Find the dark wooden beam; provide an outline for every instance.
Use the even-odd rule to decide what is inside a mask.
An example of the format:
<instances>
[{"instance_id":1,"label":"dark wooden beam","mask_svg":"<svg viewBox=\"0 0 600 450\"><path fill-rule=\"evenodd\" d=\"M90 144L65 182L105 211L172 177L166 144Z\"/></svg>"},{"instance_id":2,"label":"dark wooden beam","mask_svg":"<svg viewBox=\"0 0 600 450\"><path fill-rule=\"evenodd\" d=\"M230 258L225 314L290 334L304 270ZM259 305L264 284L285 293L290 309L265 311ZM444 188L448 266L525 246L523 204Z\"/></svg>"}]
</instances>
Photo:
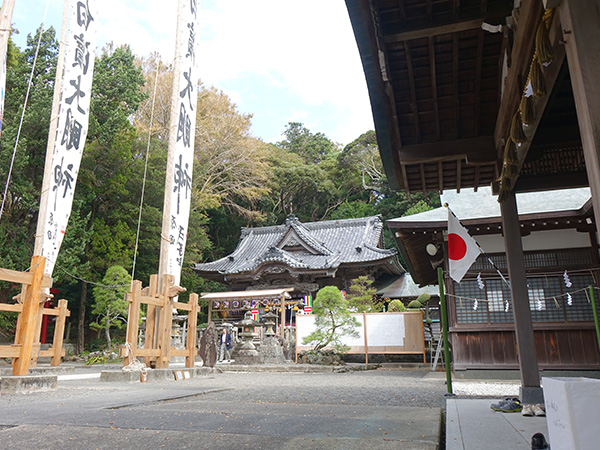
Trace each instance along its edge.
<instances>
[{"instance_id":1,"label":"dark wooden beam","mask_svg":"<svg viewBox=\"0 0 600 450\"><path fill-rule=\"evenodd\" d=\"M425 194L427 194L426 178L425 175L424 168L424 164L421 163L419 166L420 166L421 184L422 188L422 192Z\"/></svg>"},{"instance_id":2,"label":"dark wooden beam","mask_svg":"<svg viewBox=\"0 0 600 450\"><path fill-rule=\"evenodd\" d=\"M437 88L436 63L435 53L434 38L430 36L429 41L429 55L430 69L431 85L432 93L433 111L435 130L435 135L437 140L440 140L439 106Z\"/></svg>"},{"instance_id":3,"label":"dark wooden beam","mask_svg":"<svg viewBox=\"0 0 600 450\"><path fill-rule=\"evenodd\" d=\"M475 134L479 135L481 128L481 107L481 83L482 71L483 49L484 32L481 28L478 33L477 42L477 59L476 64L475 87L475 96L476 100L475 109Z\"/></svg>"},{"instance_id":4,"label":"dark wooden beam","mask_svg":"<svg viewBox=\"0 0 600 450\"><path fill-rule=\"evenodd\" d=\"M401 21L406 21L406 11L404 3L404 0L397 0L397 2L398 8L400 13Z\"/></svg>"},{"instance_id":5,"label":"dark wooden beam","mask_svg":"<svg viewBox=\"0 0 600 450\"><path fill-rule=\"evenodd\" d=\"M438 161L438 176L439 188L439 192L442 193L443 191L443 168L442 161Z\"/></svg>"},{"instance_id":6,"label":"dark wooden beam","mask_svg":"<svg viewBox=\"0 0 600 450\"><path fill-rule=\"evenodd\" d=\"M461 177L462 175L461 170L462 172L462 160L457 160L457 178L456 187L457 193L461 193L460 192L462 181ZM479 166L477 166L476 171L478 171L479 170Z\"/></svg>"},{"instance_id":7,"label":"dark wooden beam","mask_svg":"<svg viewBox=\"0 0 600 450\"><path fill-rule=\"evenodd\" d=\"M504 88L502 96L495 129L495 138L498 150L503 148L505 140L509 132L512 118L519 104L524 87L522 80L526 80L531 61L537 28L541 20L543 7L541 1L521 2L519 21L512 48L512 61L505 80L500 79L500 87ZM503 54L499 58L503 60Z\"/></svg>"},{"instance_id":8,"label":"dark wooden beam","mask_svg":"<svg viewBox=\"0 0 600 450\"><path fill-rule=\"evenodd\" d=\"M413 30L390 34L389 34L384 37L384 41L386 44L403 42L415 39L419 39L433 36L456 33L473 29L480 28L483 22L483 18L477 18L466 21L449 23L440 25L432 25L431 27L414 29Z\"/></svg>"},{"instance_id":9,"label":"dark wooden beam","mask_svg":"<svg viewBox=\"0 0 600 450\"><path fill-rule=\"evenodd\" d=\"M458 35L454 33L453 38L453 90L455 110L455 135L456 139L460 139L460 116L459 93L459 68Z\"/></svg>"},{"instance_id":10,"label":"dark wooden beam","mask_svg":"<svg viewBox=\"0 0 600 450\"><path fill-rule=\"evenodd\" d=\"M429 143L424 143L406 146L398 150L398 157L401 162L407 164L413 164L421 162L428 162L460 159L465 158L468 164L474 164L491 163L497 161L497 156L494 141L492 136L484 136L475 138L468 138L450 141L441 141Z\"/></svg>"},{"instance_id":11,"label":"dark wooden beam","mask_svg":"<svg viewBox=\"0 0 600 450\"><path fill-rule=\"evenodd\" d=\"M407 69L409 77L410 95L410 104L412 112L414 118L415 132L416 141L420 143L421 139L420 124L418 107L416 95L416 88L415 84L414 71L410 49L410 45L406 42L404 44Z\"/></svg>"}]
</instances>

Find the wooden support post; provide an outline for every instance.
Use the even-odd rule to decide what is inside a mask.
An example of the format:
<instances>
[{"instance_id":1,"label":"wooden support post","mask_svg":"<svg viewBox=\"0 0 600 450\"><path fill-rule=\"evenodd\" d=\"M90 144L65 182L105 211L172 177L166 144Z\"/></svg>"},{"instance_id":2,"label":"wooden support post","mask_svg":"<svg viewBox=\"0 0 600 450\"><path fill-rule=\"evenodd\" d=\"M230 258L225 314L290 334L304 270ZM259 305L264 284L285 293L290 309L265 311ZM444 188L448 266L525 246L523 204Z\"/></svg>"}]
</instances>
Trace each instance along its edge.
<instances>
[{"instance_id":1,"label":"wooden support post","mask_svg":"<svg viewBox=\"0 0 600 450\"><path fill-rule=\"evenodd\" d=\"M160 356L156 366L158 368L168 368L170 360L171 337L173 308L173 298L169 296L169 292L174 282L174 277L168 274L163 276L161 294L161 298L163 302L160 313L159 333L158 340L159 344Z\"/></svg>"},{"instance_id":2,"label":"wooden support post","mask_svg":"<svg viewBox=\"0 0 600 450\"><path fill-rule=\"evenodd\" d=\"M600 48L598 44L600 40L600 11L597 0L563 0L558 7L573 93L585 160L585 164L592 196L592 201L596 227L600 226L600 126L600 96L597 89L598 75L600 71Z\"/></svg>"},{"instance_id":3,"label":"wooden support post","mask_svg":"<svg viewBox=\"0 0 600 450\"><path fill-rule=\"evenodd\" d=\"M281 311L280 333L281 338L284 339L285 337L285 326L286 308L286 304L285 297L283 294L280 299Z\"/></svg>"},{"instance_id":4,"label":"wooden support post","mask_svg":"<svg viewBox=\"0 0 600 450\"><path fill-rule=\"evenodd\" d=\"M142 282L137 280L132 283L132 290L128 295L129 306L128 323L126 342L130 347L126 352L123 364L126 366L130 364L136 357L137 351L137 344L139 329L140 308L141 302L141 290Z\"/></svg>"},{"instance_id":5,"label":"wooden support post","mask_svg":"<svg viewBox=\"0 0 600 450\"><path fill-rule=\"evenodd\" d=\"M53 355L51 359L51 366L59 366L61 361L62 354L63 348L63 344L65 325L68 310L67 309L68 303L66 299L62 299L58 301L58 308L59 312L55 322L55 326L52 349L53 351Z\"/></svg>"},{"instance_id":6,"label":"wooden support post","mask_svg":"<svg viewBox=\"0 0 600 450\"><path fill-rule=\"evenodd\" d=\"M155 330L157 305L147 304L146 327L144 345L144 349L154 349L159 347L154 345L155 341ZM148 296L154 298L157 296L158 282L158 275L155 274L150 276L149 285L149 291ZM144 356L144 363L148 366L150 366L151 362L156 360L156 358L151 356Z\"/></svg>"},{"instance_id":7,"label":"wooden support post","mask_svg":"<svg viewBox=\"0 0 600 450\"><path fill-rule=\"evenodd\" d=\"M543 402L543 396L540 386L538 366L528 293L525 267L516 199L514 191L509 191L506 202L500 204L501 208L502 221L512 301L519 364L521 376L521 401L526 404L535 404Z\"/></svg>"},{"instance_id":8,"label":"wooden support post","mask_svg":"<svg viewBox=\"0 0 600 450\"><path fill-rule=\"evenodd\" d=\"M20 345L20 350L19 357L13 358L12 365L13 371L13 375L18 376L28 375L35 336L40 297L42 288L42 283L46 259L40 256L33 256L31 262L32 284L28 288L23 304L23 311L20 316L18 335L18 341L14 341L16 345Z\"/></svg>"},{"instance_id":9,"label":"wooden support post","mask_svg":"<svg viewBox=\"0 0 600 450\"><path fill-rule=\"evenodd\" d=\"M363 328L364 336L365 356L365 364L368 364L368 348L367 327L367 319L366 312L363 312Z\"/></svg>"},{"instance_id":10,"label":"wooden support post","mask_svg":"<svg viewBox=\"0 0 600 450\"><path fill-rule=\"evenodd\" d=\"M196 331L197 329L198 307L198 294L191 293L189 297L189 302L191 305L191 309L188 314L187 329L187 346L188 354L186 357L186 367L190 368L194 368L197 351L196 345L197 337Z\"/></svg>"}]
</instances>

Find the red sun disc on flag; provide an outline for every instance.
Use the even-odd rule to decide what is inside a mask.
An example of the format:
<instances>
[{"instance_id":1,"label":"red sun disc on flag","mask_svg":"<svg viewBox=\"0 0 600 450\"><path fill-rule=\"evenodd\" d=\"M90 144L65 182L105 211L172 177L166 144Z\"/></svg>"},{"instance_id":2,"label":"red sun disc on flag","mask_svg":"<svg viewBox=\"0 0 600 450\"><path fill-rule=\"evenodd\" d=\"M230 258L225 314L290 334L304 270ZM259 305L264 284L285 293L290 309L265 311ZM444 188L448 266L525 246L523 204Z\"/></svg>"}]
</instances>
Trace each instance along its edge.
<instances>
[{"instance_id":1,"label":"red sun disc on flag","mask_svg":"<svg viewBox=\"0 0 600 450\"><path fill-rule=\"evenodd\" d=\"M454 233L448 234L448 247L449 259L454 260L459 260L465 257L467 251L467 247L466 243L462 237Z\"/></svg>"}]
</instances>

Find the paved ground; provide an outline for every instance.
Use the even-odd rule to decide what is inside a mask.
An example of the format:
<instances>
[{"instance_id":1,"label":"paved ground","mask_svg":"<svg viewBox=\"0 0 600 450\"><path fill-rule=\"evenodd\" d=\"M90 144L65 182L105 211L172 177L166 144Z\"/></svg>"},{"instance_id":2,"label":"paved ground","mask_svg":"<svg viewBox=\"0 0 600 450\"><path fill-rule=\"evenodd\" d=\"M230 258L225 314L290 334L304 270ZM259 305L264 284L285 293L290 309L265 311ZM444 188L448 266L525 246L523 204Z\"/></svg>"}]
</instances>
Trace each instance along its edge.
<instances>
[{"instance_id":1,"label":"paved ground","mask_svg":"<svg viewBox=\"0 0 600 450\"><path fill-rule=\"evenodd\" d=\"M441 410L445 405L444 375L426 370L408 370L380 369L376 371L337 373L217 373L210 376L181 381L166 381L158 383L104 383L96 379L59 379L57 391L24 395L1 395L0 403L0 448L21 449L44 449L175 448L179 449L194 448L227 449L239 448L279 449L314 448L349 449L436 449L439 440Z\"/></svg>"}]
</instances>

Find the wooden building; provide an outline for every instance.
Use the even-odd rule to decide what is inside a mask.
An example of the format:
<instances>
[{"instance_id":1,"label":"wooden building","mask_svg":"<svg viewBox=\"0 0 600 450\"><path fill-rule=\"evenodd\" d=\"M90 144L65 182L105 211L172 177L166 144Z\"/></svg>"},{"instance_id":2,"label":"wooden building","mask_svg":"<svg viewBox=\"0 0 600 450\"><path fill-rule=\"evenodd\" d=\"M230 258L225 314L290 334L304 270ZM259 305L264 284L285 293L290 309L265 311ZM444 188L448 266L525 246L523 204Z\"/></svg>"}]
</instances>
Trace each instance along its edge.
<instances>
[{"instance_id":1,"label":"wooden building","mask_svg":"<svg viewBox=\"0 0 600 450\"><path fill-rule=\"evenodd\" d=\"M514 194L522 192L590 186L595 223L600 223L600 126L600 94L596 88L600 64L600 11L596 0L465 0L346 0L366 78L381 156L391 186L408 192L457 190L490 186L499 199L508 273L510 277L516 340L522 384L522 400L527 403L538 403L542 396L532 324L518 210Z\"/></svg>"},{"instance_id":2,"label":"wooden building","mask_svg":"<svg viewBox=\"0 0 600 450\"><path fill-rule=\"evenodd\" d=\"M303 223L296 217L290 214L283 225L242 229L238 246L230 255L212 262L195 264L193 268L197 274L207 279L223 282L232 291L271 289L285 287L293 287L292 298L301 298L308 295L314 295L323 286L336 285L340 290L348 289L352 279L365 274L373 278L377 287L379 280L387 276L399 276L405 273L398 260L396 251L383 248L383 223L379 216L351 219Z\"/></svg>"},{"instance_id":3,"label":"wooden building","mask_svg":"<svg viewBox=\"0 0 600 450\"><path fill-rule=\"evenodd\" d=\"M540 369L600 369L600 351L597 347L592 309L587 290L588 285L598 286L600 272L600 259L597 249L596 229L593 221L589 188L562 191L518 194L517 198L520 214L529 300L538 362ZM511 294L510 290L484 255L481 255L460 283L447 282L448 317L454 369L518 369ZM436 266L444 263L444 236L447 229L447 208L440 208L430 211L387 221L394 234L408 267L417 282L426 283L437 278ZM442 201L447 202L498 268L507 278L507 265L502 236L502 225L499 205L488 187L475 192L471 189L459 193L444 193ZM432 256L425 249L431 244L439 250Z\"/></svg>"}]
</instances>

